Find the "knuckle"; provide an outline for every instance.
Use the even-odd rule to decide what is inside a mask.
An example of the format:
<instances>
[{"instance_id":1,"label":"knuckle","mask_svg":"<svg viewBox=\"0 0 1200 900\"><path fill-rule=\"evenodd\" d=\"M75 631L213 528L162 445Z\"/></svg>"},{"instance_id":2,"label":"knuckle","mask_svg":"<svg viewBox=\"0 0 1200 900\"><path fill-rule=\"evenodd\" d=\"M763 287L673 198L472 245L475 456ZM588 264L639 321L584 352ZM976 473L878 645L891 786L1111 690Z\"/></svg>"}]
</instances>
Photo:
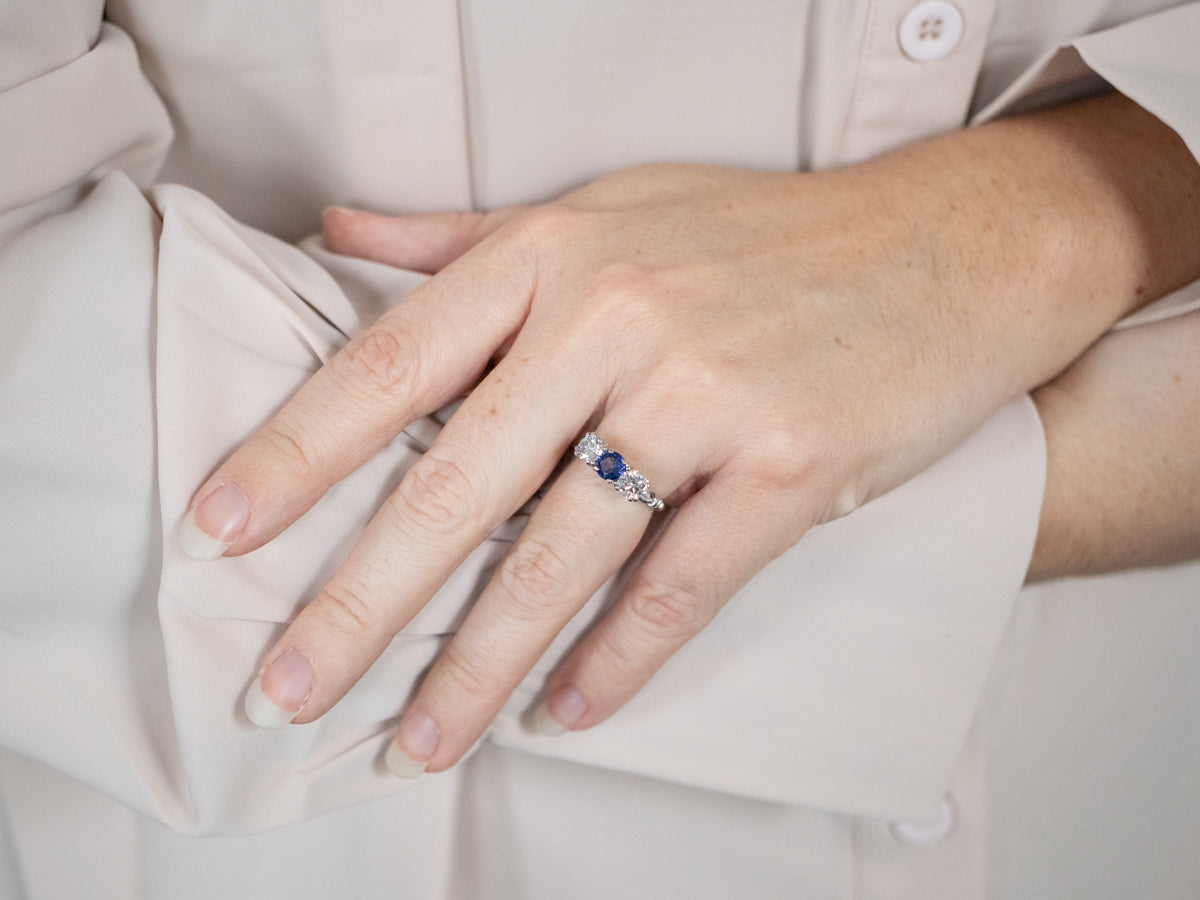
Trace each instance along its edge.
<instances>
[{"instance_id":1,"label":"knuckle","mask_svg":"<svg viewBox=\"0 0 1200 900\"><path fill-rule=\"evenodd\" d=\"M542 243L555 244L569 240L571 236L577 230L580 217L578 212L561 203L548 203L528 209L521 216L522 227Z\"/></svg>"},{"instance_id":2,"label":"knuckle","mask_svg":"<svg viewBox=\"0 0 1200 900\"><path fill-rule=\"evenodd\" d=\"M572 596L578 592L577 576L558 550L539 540L525 539L518 542L497 572L498 585L516 606L516 610L524 620L535 620L545 618L549 602Z\"/></svg>"},{"instance_id":3,"label":"knuckle","mask_svg":"<svg viewBox=\"0 0 1200 900\"><path fill-rule=\"evenodd\" d=\"M608 687L622 693L628 692L631 686L637 685L644 677L643 673L647 662L644 654L639 654L635 646L624 640L612 629L603 629L596 632L598 640L597 649L602 660L605 674L604 680Z\"/></svg>"},{"instance_id":4,"label":"knuckle","mask_svg":"<svg viewBox=\"0 0 1200 900\"><path fill-rule=\"evenodd\" d=\"M746 470L750 483L763 492L777 494L781 492L790 493L803 489L813 476L815 467L819 466L819 458L797 436L792 430L781 427L758 428L750 444L754 448Z\"/></svg>"},{"instance_id":5,"label":"knuckle","mask_svg":"<svg viewBox=\"0 0 1200 900\"><path fill-rule=\"evenodd\" d=\"M275 419L264 424L258 432L258 437L265 442L272 452L276 460L293 476L299 480L306 480L314 474L316 469L312 451L304 449L309 437L297 432L295 428L284 424Z\"/></svg>"},{"instance_id":6,"label":"knuckle","mask_svg":"<svg viewBox=\"0 0 1200 900\"><path fill-rule=\"evenodd\" d=\"M479 699L486 698L494 693L494 679L490 677L491 667L475 661L458 647L456 642L452 641L443 652L439 666L439 675L447 679L453 686L456 691L468 697Z\"/></svg>"},{"instance_id":7,"label":"knuckle","mask_svg":"<svg viewBox=\"0 0 1200 900\"><path fill-rule=\"evenodd\" d=\"M706 352L693 348L685 348L680 352L673 353L664 365L664 370L660 378L664 385L669 385L673 393L686 392L687 397L693 400L696 406L706 406L705 398L717 397L729 392L730 386L737 383L736 374L730 370L730 363L719 352L711 351Z\"/></svg>"},{"instance_id":8,"label":"knuckle","mask_svg":"<svg viewBox=\"0 0 1200 900\"><path fill-rule=\"evenodd\" d=\"M330 371L343 388L375 397L388 397L398 394L403 395L411 386L420 363L420 346L405 324L393 323L379 324L350 341L329 363Z\"/></svg>"},{"instance_id":9,"label":"knuckle","mask_svg":"<svg viewBox=\"0 0 1200 900\"><path fill-rule=\"evenodd\" d=\"M661 333L663 325L668 323L671 313L670 304L666 302L673 290L672 280L668 272L657 266L639 263L620 262L610 264L597 278L588 300L588 307L598 324L605 323L611 328L615 326L624 331Z\"/></svg>"},{"instance_id":10,"label":"knuckle","mask_svg":"<svg viewBox=\"0 0 1200 900\"><path fill-rule=\"evenodd\" d=\"M480 485L474 480L454 461L436 456L430 451L415 464L400 484L396 496L405 517L427 531L438 534L450 533L461 527L480 506L482 499Z\"/></svg>"},{"instance_id":11,"label":"knuckle","mask_svg":"<svg viewBox=\"0 0 1200 900\"><path fill-rule=\"evenodd\" d=\"M323 631L344 639L357 639L372 632L376 623L376 615L374 609L366 599L364 591L344 582L327 584L319 594L315 606L322 618Z\"/></svg>"},{"instance_id":12,"label":"knuckle","mask_svg":"<svg viewBox=\"0 0 1200 900\"><path fill-rule=\"evenodd\" d=\"M627 604L634 627L650 635L672 639L685 638L699 631L707 621L704 604L696 594L680 587L659 582L644 582L635 586L628 595Z\"/></svg>"},{"instance_id":13,"label":"knuckle","mask_svg":"<svg viewBox=\"0 0 1200 900\"><path fill-rule=\"evenodd\" d=\"M644 307L658 295L660 275L655 268L647 265L623 261L609 264L597 278L595 290L597 303L606 300L624 309L638 310Z\"/></svg>"}]
</instances>

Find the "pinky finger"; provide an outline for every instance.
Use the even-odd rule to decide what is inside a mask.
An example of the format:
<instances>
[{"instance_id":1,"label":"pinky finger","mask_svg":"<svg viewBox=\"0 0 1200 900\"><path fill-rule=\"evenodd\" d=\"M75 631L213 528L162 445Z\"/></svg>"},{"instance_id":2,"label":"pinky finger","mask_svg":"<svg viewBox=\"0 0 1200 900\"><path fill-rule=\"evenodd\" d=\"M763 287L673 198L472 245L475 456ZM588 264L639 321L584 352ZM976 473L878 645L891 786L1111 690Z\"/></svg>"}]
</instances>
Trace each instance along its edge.
<instances>
[{"instance_id":1,"label":"pinky finger","mask_svg":"<svg viewBox=\"0 0 1200 900\"><path fill-rule=\"evenodd\" d=\"M323 241L327 249L340 254L355 256L391 265L434 274L464 254L522 211L524 207L514 205L489 212L442 212L389 216L338 207L327 208L323 217Z\"/></svg>"},{"instance_id":2,"label":"pinky finger","mask_svg":"<svg viewBox=\"0 0 1200 900\"><path fill-rule=\"evenodd\" d=\"M534 715L534 726L548 736L595 726L621 708L685 644L710 622L731 596L763 566L797 540L801 532L770 514L776 503L747 504L744 493L718 475L682 507L613 610L607 614L565 660L548 682L544 701Z\"/></svg>"}]
</instances>

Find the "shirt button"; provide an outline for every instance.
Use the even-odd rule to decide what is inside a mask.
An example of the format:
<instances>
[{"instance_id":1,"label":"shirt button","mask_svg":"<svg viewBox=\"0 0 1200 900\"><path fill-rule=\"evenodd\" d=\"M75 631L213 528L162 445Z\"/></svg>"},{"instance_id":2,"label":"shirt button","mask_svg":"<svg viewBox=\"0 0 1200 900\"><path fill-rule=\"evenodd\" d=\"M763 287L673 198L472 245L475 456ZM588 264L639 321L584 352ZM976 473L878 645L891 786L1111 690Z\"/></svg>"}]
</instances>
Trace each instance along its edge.
<instances>
[{"instance_id":1,"label":"shirt button","mask_svg":"<svg viewBox=\"0 0 1200 900\"><path fill-rule=\"evenodd\" d=\"M901 844L916 847L931 846L941 842L952 833L957 822L957 810L952 797L948 795L941 801L933 818L927 821L895 820L889 824L889 829L893 837Z\"/></svg>"},{"instance_id":2,"label":"shirt button","mask_svg":"<svg viewBox=\"0 0 1200 900\"><path fill-rule=\"evenodd\" d=\"M905 15L900 24L898 35L901 49L911 59L921 62L939 60L951 53L961 40L964 28L962 13L952 3L941 0L931 0L917 4Z\"/></svg>"}]
</instances>

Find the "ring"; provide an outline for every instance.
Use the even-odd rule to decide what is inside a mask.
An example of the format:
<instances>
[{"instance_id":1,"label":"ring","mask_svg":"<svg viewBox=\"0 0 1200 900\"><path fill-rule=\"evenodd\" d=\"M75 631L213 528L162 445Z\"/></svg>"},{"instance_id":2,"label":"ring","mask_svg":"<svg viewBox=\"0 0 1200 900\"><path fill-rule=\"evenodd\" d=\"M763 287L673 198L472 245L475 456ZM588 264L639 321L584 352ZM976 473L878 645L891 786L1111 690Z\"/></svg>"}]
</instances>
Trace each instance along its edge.
<instances>
[{"instance_id":1,"label":"ring","mask_svg":"<svg viewBox=\"0 0 1200 900\"><path fill-rule=\"evenodd\" d=\"M608 448L602 439L592 431L583 436L574 449L574 456L588 465L603 479L608 482L630 502L639 501L646 503L654 512L664 509L664 504L650 488L649 480L645 476L633 469L628 467L622 455Z\"/></svg>"}]
</instances>

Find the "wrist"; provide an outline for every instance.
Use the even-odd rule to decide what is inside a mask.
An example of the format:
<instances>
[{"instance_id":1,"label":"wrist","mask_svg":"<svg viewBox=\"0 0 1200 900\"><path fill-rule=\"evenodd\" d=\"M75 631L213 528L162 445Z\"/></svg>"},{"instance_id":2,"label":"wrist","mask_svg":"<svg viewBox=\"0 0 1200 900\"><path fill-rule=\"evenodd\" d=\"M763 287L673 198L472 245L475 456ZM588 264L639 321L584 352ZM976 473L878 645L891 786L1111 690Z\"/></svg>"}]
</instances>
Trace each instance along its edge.
<instances>
[{"instance_id":1,"label":"wrist","mask_svg":"<svg viewBox=\"0 0 1200 900\"><path fill-rule=\"evenodd\" d=\"M1122 96L1114 94L1051 110L952 133L908 146L863 166L893 209L905 209L906 225L921 238L926 277L941 313L963 322L975 358L1011 360L1006 396L1034 388L1056 376L1122 316L1200 275L1200 168L1180 139L1159 121Z\"/></svg>"}]
</instances>

